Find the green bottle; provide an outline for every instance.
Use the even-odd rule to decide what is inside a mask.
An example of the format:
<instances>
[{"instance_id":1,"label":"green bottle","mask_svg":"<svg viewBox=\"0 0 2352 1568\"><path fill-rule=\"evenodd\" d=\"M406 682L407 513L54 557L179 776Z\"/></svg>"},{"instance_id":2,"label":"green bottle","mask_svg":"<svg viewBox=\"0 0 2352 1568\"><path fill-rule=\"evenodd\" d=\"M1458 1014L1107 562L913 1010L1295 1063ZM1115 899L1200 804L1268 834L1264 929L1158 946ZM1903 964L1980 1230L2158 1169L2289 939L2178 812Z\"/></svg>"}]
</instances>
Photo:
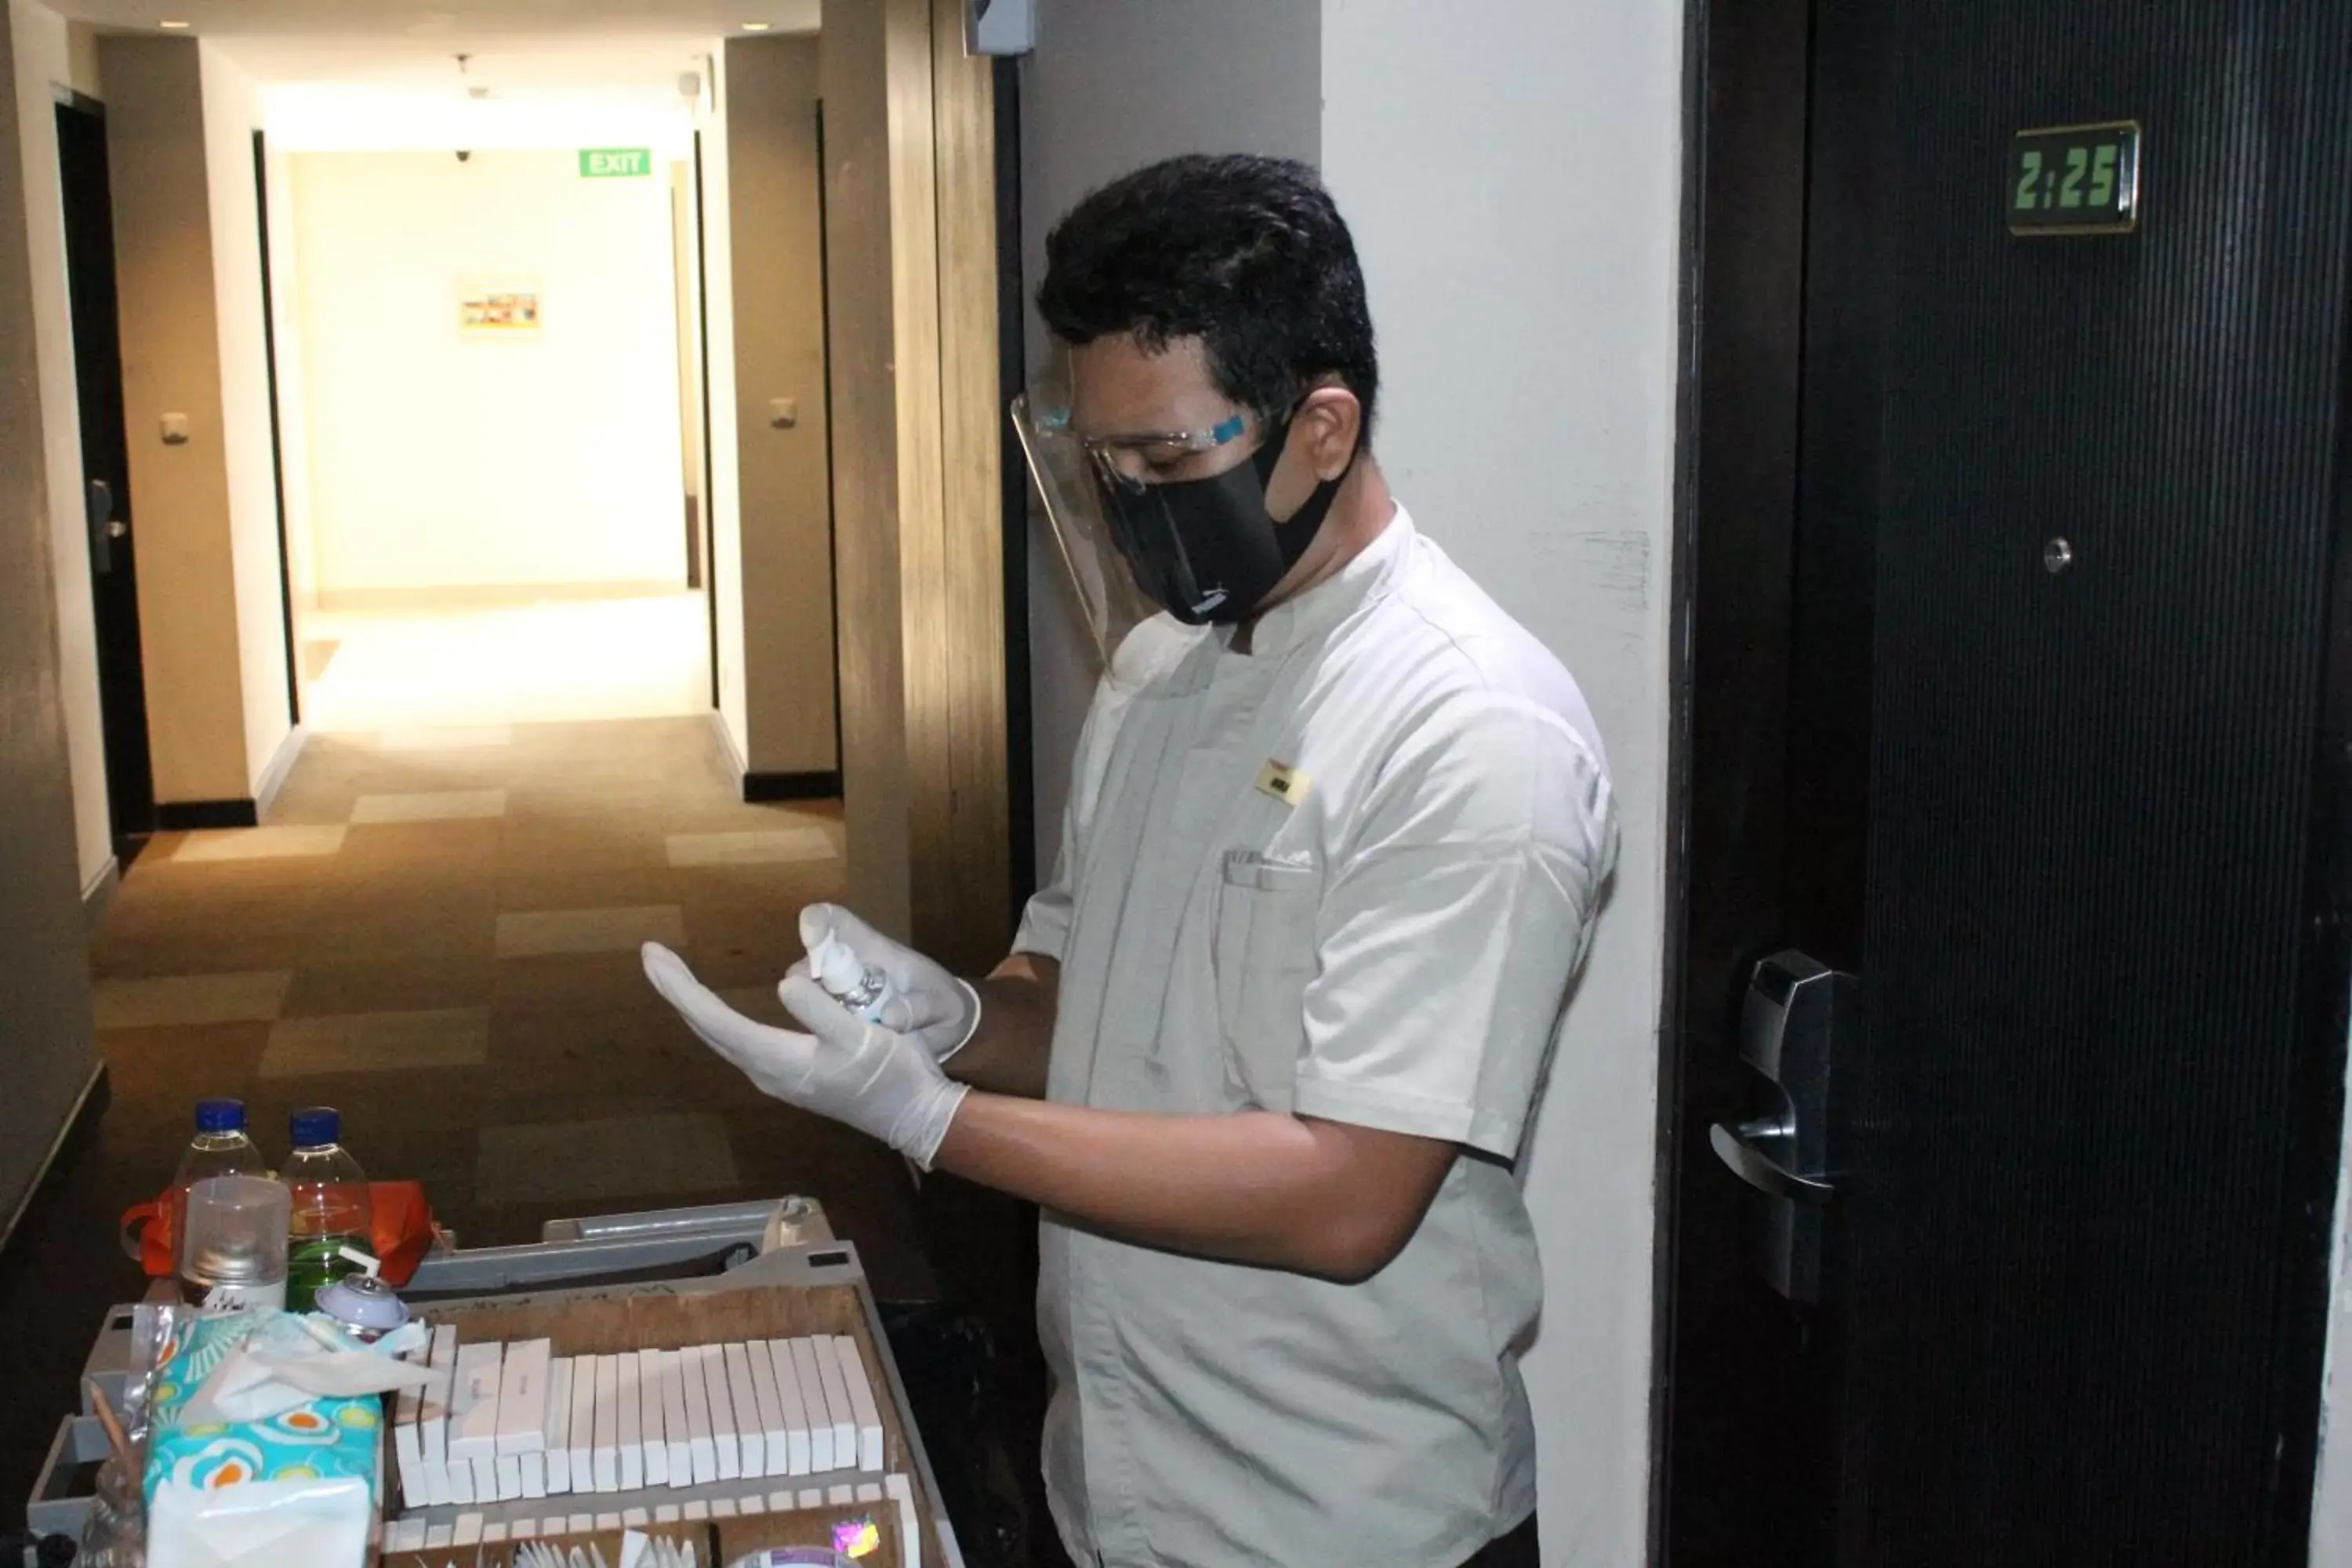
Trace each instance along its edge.
<instances>
[{"instance_id":1,"label":"green bottle","mask_svg":"<svg viewBox=\"0 0 2352 1568\"><path fill-rule=\"evenodd\" d=\"M363 1271L361 1264L343 1255L346 1250L373 1255L367 1180L358 1163L340 1145L340 1112L331 1107L310 1107L295 1111L291 1119L293 1151L282 1177L292 1194L286 1308L296 1312L313 1310L317 1290L336 1279Z\"/></svg>"}]
</instances>

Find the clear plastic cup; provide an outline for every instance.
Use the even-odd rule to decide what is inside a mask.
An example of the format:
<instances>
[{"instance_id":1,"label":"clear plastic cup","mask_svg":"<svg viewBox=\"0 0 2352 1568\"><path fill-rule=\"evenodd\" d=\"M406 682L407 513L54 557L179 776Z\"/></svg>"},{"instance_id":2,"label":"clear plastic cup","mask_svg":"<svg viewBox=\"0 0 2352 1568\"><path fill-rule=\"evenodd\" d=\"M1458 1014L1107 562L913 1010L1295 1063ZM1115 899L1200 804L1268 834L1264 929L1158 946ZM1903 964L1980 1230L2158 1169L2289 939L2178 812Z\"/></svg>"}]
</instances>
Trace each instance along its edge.
<instances>
[{"instance_id":1,"label":"clear plastic cup","mask_svg":"<svg viewBox=\"0 0 2352 1568\"><path fill-rule=\"evenodd\" d=\"M211 1312L284 1308L286 1299L290 1193L283 1184L257 1176L228 1175L198 1181L188 1189L186 1241L181 1253L183 1289L189 1302Z\"/></svg>"}]
</instances>

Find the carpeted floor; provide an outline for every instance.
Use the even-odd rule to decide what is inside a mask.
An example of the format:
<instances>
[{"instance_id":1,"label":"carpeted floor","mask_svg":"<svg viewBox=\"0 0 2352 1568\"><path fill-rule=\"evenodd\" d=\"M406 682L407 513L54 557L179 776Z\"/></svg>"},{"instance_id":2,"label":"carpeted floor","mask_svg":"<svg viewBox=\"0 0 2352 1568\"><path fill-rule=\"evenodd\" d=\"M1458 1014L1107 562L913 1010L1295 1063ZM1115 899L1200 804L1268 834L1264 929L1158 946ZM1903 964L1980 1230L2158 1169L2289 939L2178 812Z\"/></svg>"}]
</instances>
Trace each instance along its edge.
<instances>
[{"instance_id":1,"label":"carpeted floor","mask_svg":"<svg viewBox=\"0 0 2352 1568\"><path fill-rule=\"evenodd\" d=\"M199 1096L241 1095L266 1156L283 1161L291 1109L330 1103L343 1111L346 1142L372 1175L423 1180L439 1218L469 1246L531 1239L549 1218L803 1192L824 1202L836 1232L858 1245L878 1296L905 1300L931 1295L906 1166L879 1144L767 1100L697 1042L642 980L637 948L648 937L670 942L739 1006L782 1021L771 987L798 951L793 919L802 904L841 892L839 807L740 805L707 717L313 737L261 829L157 837L137 861L91 937L101 1052L110 1068L111 1102L97 1128L68 1152L0 1261L0 1358L13 1384L0 1402L0 1499L25 1497L107 1304L138 1296L145 1281L116 1247L116 1215L164 1185L178 1161Z\"/></svg>"}]
</instances>

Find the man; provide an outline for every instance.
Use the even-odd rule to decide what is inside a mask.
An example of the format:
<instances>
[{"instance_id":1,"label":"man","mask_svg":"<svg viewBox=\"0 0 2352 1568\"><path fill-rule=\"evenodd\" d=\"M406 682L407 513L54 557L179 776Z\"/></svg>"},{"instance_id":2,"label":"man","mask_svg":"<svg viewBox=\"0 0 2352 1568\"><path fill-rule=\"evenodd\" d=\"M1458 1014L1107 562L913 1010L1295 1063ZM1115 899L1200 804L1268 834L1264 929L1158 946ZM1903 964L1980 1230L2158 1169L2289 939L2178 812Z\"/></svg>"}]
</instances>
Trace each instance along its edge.
<instances>
[{"instance_id":1,"label":"man","mask_svg":"<svg viewBox=\"0 0 2352 1568\"><path fill-rule=\"evenodd\" d=\"M1098 521L1163 616L1124 637L1081 742L1057 880L1031 903L1013 955L976 989L829 906L803 913L803 942L842 942L890 983L876 1023L861 1022L798 966L782 992L807 1036L734 1016L664 950L647 949L648 973L698 1032L772 1095L860 1126L915 1158L1041 1205L1040 1329L1056 1382L1044 1461L1057 1526L1077 1563L1199 1568L1440 1568L1534 1563L1534 1438L1515 1352L1540 1301L1537 1252L1512 1167L1616 843L1601 742L1568 672L1419 533L1389 492L1369 443L1378 377L1363 283L1348 230L1310 170L1273 159L1185 157L1147 168L1088 197L1053 231L1039 308L1067 356L1066 406L1016 410L1041 488L1074 550Z\"/></svg>"}]
</instances>

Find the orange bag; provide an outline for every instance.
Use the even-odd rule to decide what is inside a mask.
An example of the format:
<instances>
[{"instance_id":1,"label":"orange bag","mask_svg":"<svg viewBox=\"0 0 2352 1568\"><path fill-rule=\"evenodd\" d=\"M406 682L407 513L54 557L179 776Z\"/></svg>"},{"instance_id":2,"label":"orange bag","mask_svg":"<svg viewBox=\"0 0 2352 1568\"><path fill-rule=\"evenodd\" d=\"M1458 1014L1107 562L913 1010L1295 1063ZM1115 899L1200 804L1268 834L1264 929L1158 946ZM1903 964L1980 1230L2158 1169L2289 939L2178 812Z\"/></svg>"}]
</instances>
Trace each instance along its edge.
<instances>
[{"instance_id":1,"label":"orange bag","mask_svg":"<svg viewBox=\"0 0 2352 1568\"><path fill-rule=\"evenodd\" d=\"M394 1288L407 1283L434 1241L435 1226L422 1184L413 1181L369 1183L372 1249L381 1261L380 1276ZM174 1246L172 1235L173 1194L168 1192L125 1212L121 1222L123 1248L152 1278L174 1273Z\"/></svg>"}]
</instances>

